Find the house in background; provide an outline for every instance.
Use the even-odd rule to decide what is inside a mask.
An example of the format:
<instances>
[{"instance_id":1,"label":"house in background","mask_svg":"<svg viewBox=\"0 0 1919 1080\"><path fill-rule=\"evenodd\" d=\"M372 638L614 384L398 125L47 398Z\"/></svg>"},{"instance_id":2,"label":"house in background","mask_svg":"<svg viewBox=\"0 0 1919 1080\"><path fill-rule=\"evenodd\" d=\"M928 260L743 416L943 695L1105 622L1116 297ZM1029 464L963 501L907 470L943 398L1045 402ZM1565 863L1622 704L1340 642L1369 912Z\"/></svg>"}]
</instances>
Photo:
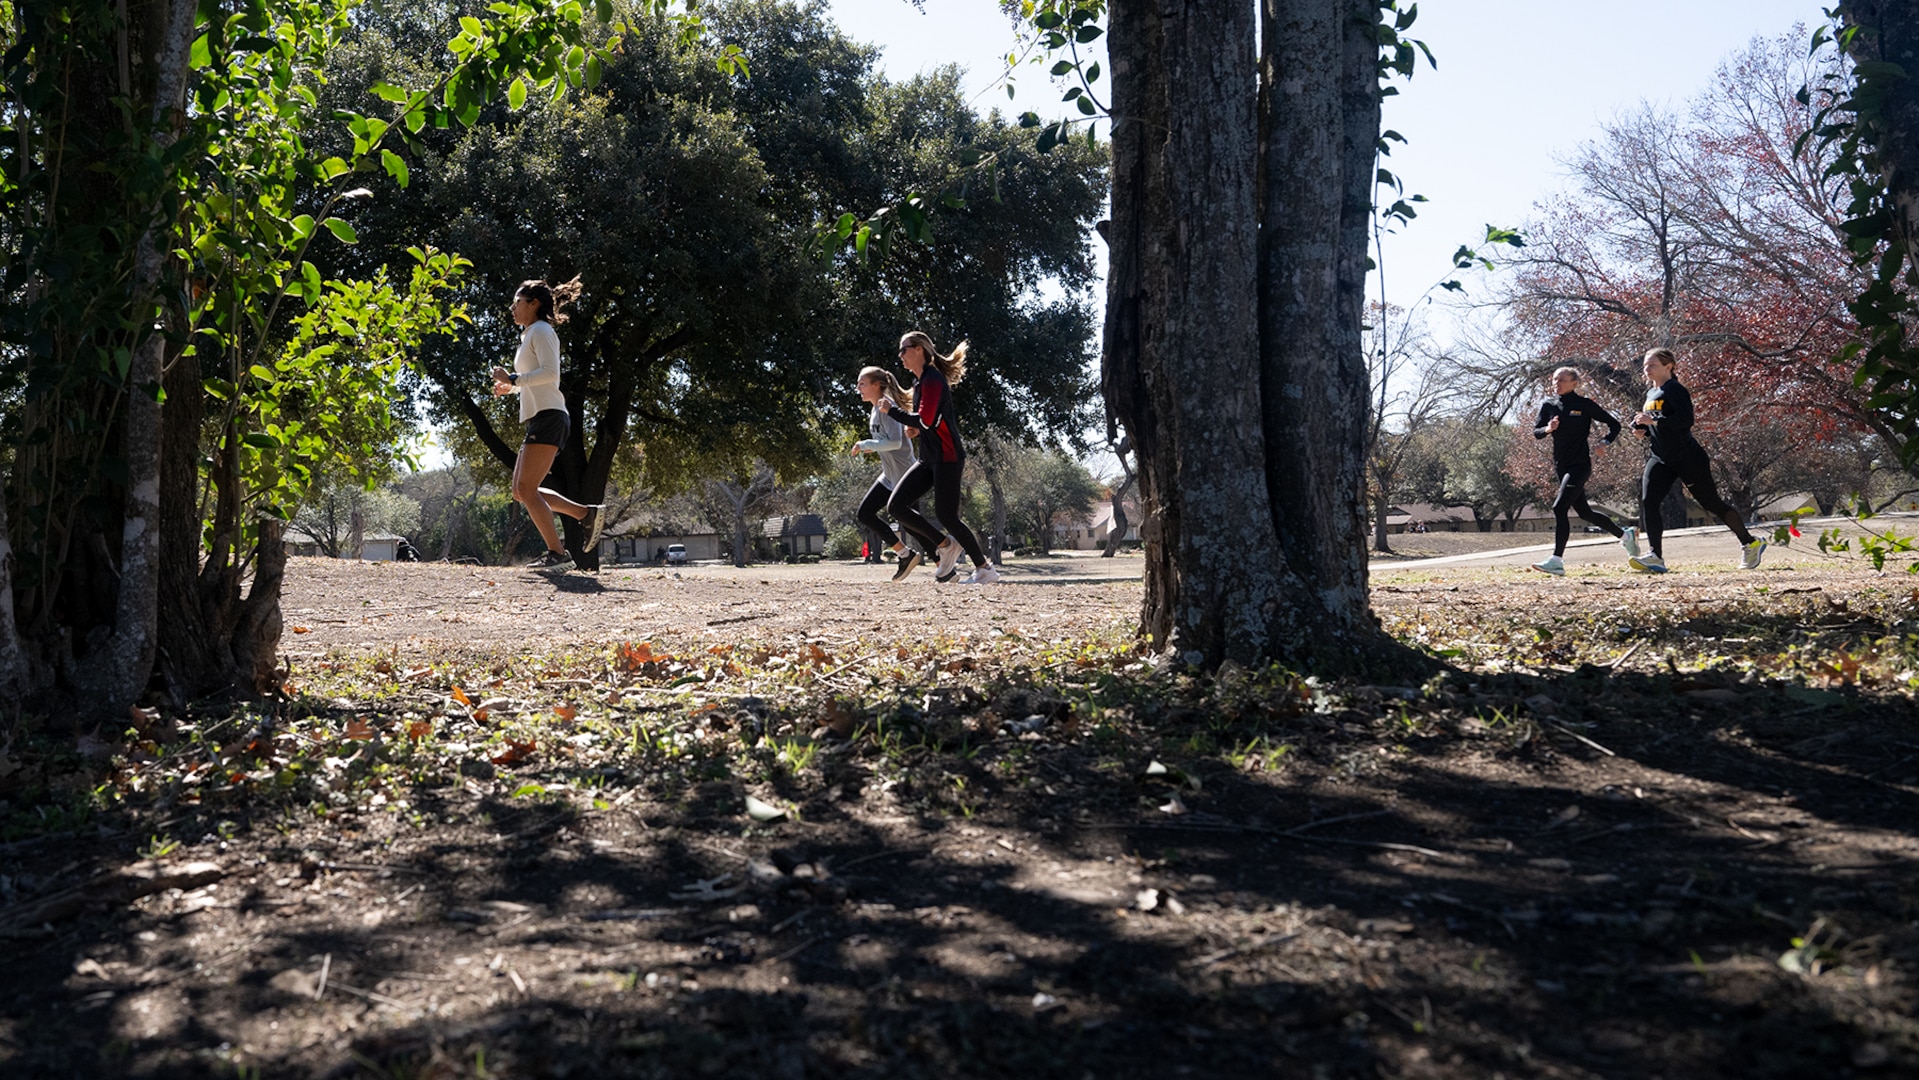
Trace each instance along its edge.
<instances>
[{"instance_id":1,"label":"house in background","mask_svg":"<svg viewBox=\"0 0 1919 1080\"><path fill-rule=\"evenodd\" d=\"M1442 507L1431 504L1408 503L1388 507L1386 523L1388 533L1431 532L1463 532L1478 531L1478 525L1469 507Z\"/></svg>"},{"instance_id":2,"label":"house in background","mask_svg":"<svg viewBox=\"0 0 1919 1080\"><path fill-rule=\"evenodd\" d=\"M828 532L822 516L815 514L801 514L765 518L762 525L761 553L763 557L783 559L787 557L824 554Z\"/></svg>"},{"instance_id":3,"label":"house in background","mask_svg":"<svg viewBox=\"0 0 1919 1080\"><path fill-rule=\"evenodd\" d=\"M711 527L634 516L604 530L600 541L602 559L616 563L649 563L664 562L667 548L676 544L684 546L688 561L712 561L720 558L720 537Z\"/></svg>"},{"instance_id":4,"label":"house in background","mask_svg":"<svg viewBox=\"0 0 1919 1080\"><path fill-rule=\"evenodd\" d=\"M1098 503L1089 518L1083 520L1056 522L1053 527L1053 547L1074 550L1103 550L1113 530L1114 520L1111 500ZM1140 524L1143 516L1136 500L1128 499L1123 501L1128 526L1122 540L1122 544L1137 544L1140 540Z\"/></svg>"},{"instance_id":5,"label":"house in background","mask_svg":"<svg viewBox=\"0 0 1919 1080\"><path fill-rule=\"evenodd\" d=\"M393 561L397 559L400 544L406 539L402 536L386 533L367 533L363 539L362 552L360 558L364 561ZM304 532L289 528L282 534L288 555L315 557L326 557L326 553L316 538ZM343 542L341 558L352 557Z\"/></svg>"}]
</instances>

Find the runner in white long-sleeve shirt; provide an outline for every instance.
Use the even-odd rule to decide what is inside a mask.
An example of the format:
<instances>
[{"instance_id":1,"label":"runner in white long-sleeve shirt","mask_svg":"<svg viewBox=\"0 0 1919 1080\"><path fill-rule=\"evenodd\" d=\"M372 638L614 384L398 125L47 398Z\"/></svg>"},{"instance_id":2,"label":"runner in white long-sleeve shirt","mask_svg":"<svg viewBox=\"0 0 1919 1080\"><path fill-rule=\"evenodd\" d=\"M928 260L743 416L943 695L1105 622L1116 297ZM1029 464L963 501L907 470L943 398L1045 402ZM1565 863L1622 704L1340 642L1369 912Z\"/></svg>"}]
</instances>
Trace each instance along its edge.
<instances>
[{"instance_id":1,"label":"runner in white long-sleeve shirt","mask_svg":"<svg viewBox=\"0 0 1919 1080\"><path fill-rule=\"evenodd\" d=\"M900 556L893 580L904 580L923 559L922 553L910 547L879 514L887 506L895 488L917 460L906 426L888 414L887 406L908 409L910 399L893 374L881 368L869 365L858 374L858 387L861 397L872 407L869 418L870 438L855 443L852 454L873 453L879 457L881 469L858 509L857 519Z\"/></svg>"}]
</instances>

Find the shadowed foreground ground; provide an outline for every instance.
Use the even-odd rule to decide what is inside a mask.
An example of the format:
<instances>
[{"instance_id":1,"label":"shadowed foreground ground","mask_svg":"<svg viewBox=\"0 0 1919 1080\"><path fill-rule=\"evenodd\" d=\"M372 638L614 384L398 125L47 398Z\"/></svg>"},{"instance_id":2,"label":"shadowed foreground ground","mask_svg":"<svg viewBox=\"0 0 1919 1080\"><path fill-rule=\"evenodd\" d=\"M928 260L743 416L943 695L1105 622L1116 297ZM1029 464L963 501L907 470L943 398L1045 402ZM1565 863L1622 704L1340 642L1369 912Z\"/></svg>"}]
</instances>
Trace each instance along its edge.
<instances>
[{"instance_id":1,"label":"shadowed foreground ground","mask_svg":"<svg viewBox=\"0 0 1919 1080\"><path fill-rule=\"evenodd\" d=\"M0 1067L10 1076L803 1076L1768 1077L1910 1075L1919 1065L1912 973L1919 960L1919 736L1911 700L1919 596L1903 578L1788 558L1760 577L1698 571L1653 583L1602 567L1563 581L1509 569L1428 569L1378 577L1381 619L1468 667L1422 687L1316 686L1273 672L1198 679L1157 669L1125 637L1126 584L1062 582L1051 606L1016 597L934 643L725 623L675 637L522 653L409 638L303 647L280 715L161 712L130 752L114 759L15 751L0 875L12 960L0 985ZM196 859L219 877L130 900L120 867L176 873ZM338 588L306 604L311 619L359 619L372 598ZM806 580L769 580L751 599L771 612L809 604ZM104 803L81 819L79 787L105 783Z\"/></svg>"}]
</instances>

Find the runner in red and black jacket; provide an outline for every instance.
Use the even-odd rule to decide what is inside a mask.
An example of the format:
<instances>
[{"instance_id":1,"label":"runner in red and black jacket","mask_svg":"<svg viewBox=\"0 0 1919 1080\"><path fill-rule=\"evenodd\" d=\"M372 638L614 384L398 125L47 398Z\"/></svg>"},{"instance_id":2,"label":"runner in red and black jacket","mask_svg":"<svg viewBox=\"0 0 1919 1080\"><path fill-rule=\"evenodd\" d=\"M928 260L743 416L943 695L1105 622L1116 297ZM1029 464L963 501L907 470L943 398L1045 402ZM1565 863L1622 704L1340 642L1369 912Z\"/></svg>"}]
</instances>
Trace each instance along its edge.
<instances>
[{"instance_id":1,"label":"runner in red and black jacket","mask_svg":"<svg viewBox=\"0 0 1919 1080\"><path fill-rule=\"evenodd\" d=\"M929 335L915 330L902 336L898 354L903 366L916 378L913 413L894 407L887 414L918 433L920 459L895 487L887 508L897 522L940 556L937 580L948 581L957 573L956 564L962 551L972 559L975 568L965 584L988 584L998 581L998 570L987 561L976 537L959 517L960 485L966 457L957 426L957 413L951 388L964 377L967 343L963 342L949 355L938 354ZM931 490L933 494L935 515L947 535L918 513L915 504Z\"/></svg>"}]
</instances>

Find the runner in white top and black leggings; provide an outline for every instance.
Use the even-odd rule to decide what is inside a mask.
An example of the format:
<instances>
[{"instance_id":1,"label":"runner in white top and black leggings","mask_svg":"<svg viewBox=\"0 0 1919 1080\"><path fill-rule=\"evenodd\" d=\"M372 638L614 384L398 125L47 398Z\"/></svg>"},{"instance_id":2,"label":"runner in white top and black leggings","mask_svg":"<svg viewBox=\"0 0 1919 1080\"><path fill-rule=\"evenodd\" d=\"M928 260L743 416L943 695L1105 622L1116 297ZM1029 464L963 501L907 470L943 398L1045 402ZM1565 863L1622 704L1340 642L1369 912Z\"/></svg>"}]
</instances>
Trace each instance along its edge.
<instances>
[{"instance_id":1,"label":"runner in white top and black leggings","mask_svg":"<svg viewBox=\"0 0 1919 1080\"><path fill-rule=\"evenodd\" d=\"M594 507L578 503L540 486L569 437L570 419L560 387L560 344L554 325L565 320L556 307L573 302L582 290L578 278L556 287L539 280L523 282L515 292L511 317L524 329L511 372L500 366L492 367L493 395L520 394L520 417L525 426L525 442L514 464L512 497L524 505L549 550L527 566L535 570L565 571L573 566L573 559L566 554L552 515L557 512L582 521Z\"/></svg>"},{"instance_id":2,"label":"runner in white top and black leggings","mask_svg":"<svg viewBox=\"0 0 1919 1080\"><path fill-rule=\"evenodd\" d=\"M873 453L880 459L881 470L858 508L857 518L870 531L881 538L899 557L893 581L904 580L923 559L922 553L907 544L879 514L888 506L895 489L916 463L916 455L904 424L887 414L890 408L904 408L909 402L906 392L891 373L879 367L868 366L859 373L857 384L861 397L872 407L868 422L871 438L854 443L852 454Z\"/></svg>"}]
</instances>

